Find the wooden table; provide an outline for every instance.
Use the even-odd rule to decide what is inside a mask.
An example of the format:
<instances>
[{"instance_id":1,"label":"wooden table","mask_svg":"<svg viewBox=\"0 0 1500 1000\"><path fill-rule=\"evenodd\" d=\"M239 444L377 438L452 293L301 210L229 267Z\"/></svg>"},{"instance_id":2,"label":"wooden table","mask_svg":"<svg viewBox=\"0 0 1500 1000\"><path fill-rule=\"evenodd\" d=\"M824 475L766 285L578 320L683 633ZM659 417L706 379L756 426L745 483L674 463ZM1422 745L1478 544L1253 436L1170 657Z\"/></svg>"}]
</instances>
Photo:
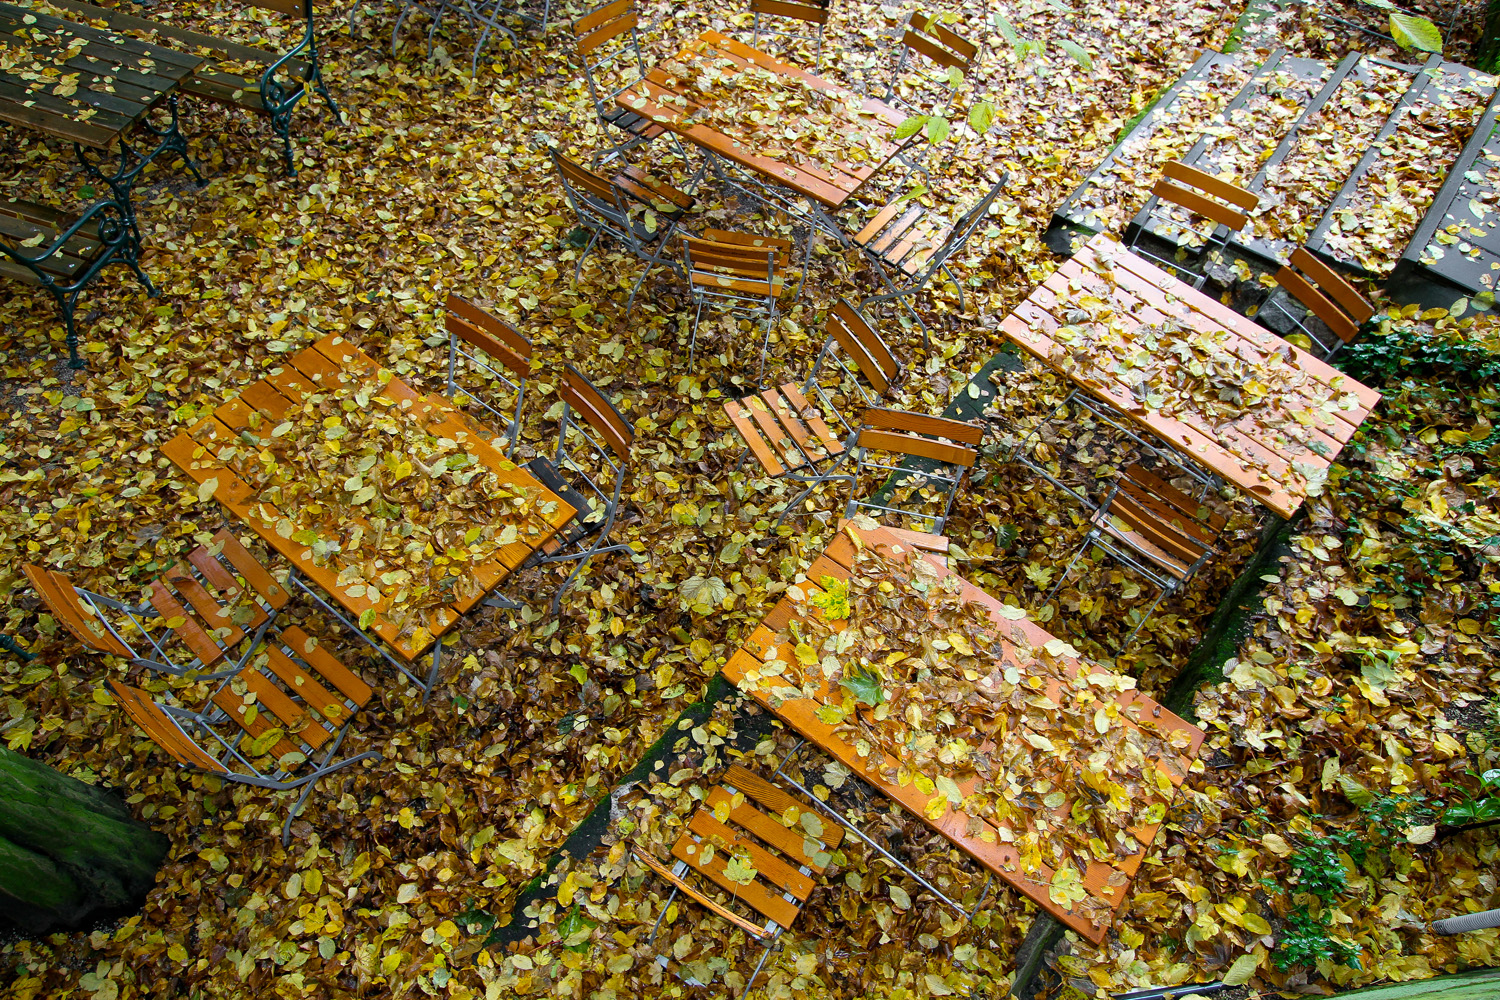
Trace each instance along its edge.
<instances>
[{"instance_id":1,"label":"wooden table","mask_svg":"<svg viewBox=\"0 0 1500 1000\"><path fill-rule=\"evenodd\" d=\"M1159 822L1143 823L1128 829L1139 847L1132 856L1092 862L1081 876L1086 898L1063 905L1053 900L1048 889L1056 873L1046 863L1027 866L1015 848L1017 829L954 808L941 789L933 789L933 774L923 777L894 757L862 756L858 744L820 713L826 706L846 704L844 692L823 681L812 697L777 697L773 678L756 678L768 659L792 662L795 655L789 629L797 619L806 620L797 604L822 591L815 581L848 580L856 564L856 542L912 567L912 577L920 570L925 581L940 581L953 576L940 557L921 553L885 529L860 529L848 523L823 555L807 570L725 666L723 673L804 737L1085 937L1100 942L1123 906L1130 884L1159 828ZM1057 701L1063 686L1055 679L1041 683L1047 672L1036 651L1052 644L1061 670L1074 679L1085 669L1089 678L1109 681L1099 685L1100 699L1084 706L1091 714L1108 696L1119 710L1114 725L1138 732L1148 728L1171 737L1179 752L1148 760L1160 777L1146 801L1163 814L1200 749L1205 734L1135 690L1109 691L1116 678L1103 667L1080 658L1014 607L1005 605L968 582L956 579L964 603L982 606L993 628L992 638L1001 655L996 664L1039 682L1038 693ZM1040 810L1034 815L1056 825L1071 823L1071 799L1054 808ZM1078 708L1076 704L1063 704L1051 709L1027 706L1022 718ZM975 792L976 777L959 784L965 797ZM1001 741L1012 745L1023 735L1012 729ZM1073 748L1073 758L1087 758L1092 748ZM996 752L991 742L978 752ZM891 780L892 771L906 780Z\"/></svg>"},{"instance_id":2,"label":"wooden table","mask_svg":"<svg viewBox=\"0 0 1500 1000\"><path fill-rule=\"evenodd\" d=\"M742 136L732 136L713 126L694 121L694 113L710 105L690 85L671 76L664 63L652 69L640 86L626 90L615 98L623 107L648 117L715 156L727 160L823 208L838 210L902 147L888 135L905 120L906 114L880 101L865 98L714 31L707 31L686 46L675 58L691 68L708 67L723 59L725 73L754 64L788 81L801 81L810 91L832 97L837 103L836 116L845 132L864 129L872 138L873 151L866 162L830 159L809 149L805 144L783 143L775 114L762 124L746 122Z\"/></svg>"},{"instance_id":3,"label":"wooden table","mask_svg":"<svg viewBox=\"0 0 1500 1000\"><path fill-rule=\"evenodd\" d=\"M202 57L181 53L122 34L69 21L0 2L0 121L73 143L80 160L92 177L109 186L130 219L129 187L146 162L165 152L175 152L187 159L187 145L178 127L175 89L204 62ZM118 145L122 162L114 175L105 176L85 154L84 149L107 150ZM125 136L139 124L158 141L149 154L134 150ZM152 110L165 103L172 114L166 128L153 127L145 120Z\"/></svg>"},{"instance_id":4,"label":"wooden table","mask_svg":"<svg viewBox=\"0 0 1500 1000\"><path fill-rule=\"evenodd\" d=\"M333 334L290 358L290 363L255 383L166 444L161 450L199 485L215 480L211 493L270 545L409 661L415 660L465 613L556 534L577 512L568 504L484 441L453 403L442 396L423 395L390 374L345 339ZM332 394L341 404L385 409L429 436L456 444L450 451L470 455L505 485L523 493L535 503L517 537L480 564L465 566L450 553L433 553L437 564L474 581L470 593L415 615L387 593L373 600L349 574L359 569L345 552L315 559L309 538L292 532L285 512L278 508L264 478L259 478L255 467L264 461L244 446L257 447L274 438L285 419L303 406L313 394ZM324 504L345 510L342 494L351 491L350 483L321 480L306 484L305 504ZM388 460L401 462L409 456L392 454ZM357 515L351 520L370 526Z\"/></svg>"},{"instance_id":5,"label":"wooden table","mask_svg":"<svg viewBox=\"0 0 1500 1000\"><path fill-rule=\"evenodd\" d=\"M1283 518L1291 515L1305 499L1310 480L1318 480L1380 399L1380 395L1123 248L1111 237L1101 233L1020 304L1002 324L1003 333L1023 349L1198 464L1251 495ZM1146 398L1156 378L1201 395L1185 405L1182 395L1168 397L1166 404ZM1230 387L1252 405L1218 408L1219 394ZM1183 331L1153 346L1143 343L1169 321ZM1194 364L1214 367L1230 375L1215 382L1191 370ZM1144 376L1140 391L1132 391L1131 382Z\"/></svg>"}]
</instances>

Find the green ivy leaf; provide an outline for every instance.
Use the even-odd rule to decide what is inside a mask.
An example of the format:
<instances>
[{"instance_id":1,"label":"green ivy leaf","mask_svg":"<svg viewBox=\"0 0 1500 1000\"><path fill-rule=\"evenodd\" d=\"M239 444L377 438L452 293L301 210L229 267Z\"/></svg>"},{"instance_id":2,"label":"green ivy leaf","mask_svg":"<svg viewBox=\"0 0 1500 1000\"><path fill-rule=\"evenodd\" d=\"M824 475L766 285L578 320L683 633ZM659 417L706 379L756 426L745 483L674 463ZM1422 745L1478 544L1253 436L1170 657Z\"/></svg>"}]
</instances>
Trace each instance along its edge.
<instances>
[{"instance_id":1,"label":"green ivy leaf","mask_svg":"<svg viewBox=\"0 0 1500 1000\"><path fill-rule=\"evenodd\" d=\"M840 682L841 686L851 692L858 702L874 707L879 704L883 697L879 677L864 670L857 670L852 673L846 673Z\"/></svg>"}]
</instances>

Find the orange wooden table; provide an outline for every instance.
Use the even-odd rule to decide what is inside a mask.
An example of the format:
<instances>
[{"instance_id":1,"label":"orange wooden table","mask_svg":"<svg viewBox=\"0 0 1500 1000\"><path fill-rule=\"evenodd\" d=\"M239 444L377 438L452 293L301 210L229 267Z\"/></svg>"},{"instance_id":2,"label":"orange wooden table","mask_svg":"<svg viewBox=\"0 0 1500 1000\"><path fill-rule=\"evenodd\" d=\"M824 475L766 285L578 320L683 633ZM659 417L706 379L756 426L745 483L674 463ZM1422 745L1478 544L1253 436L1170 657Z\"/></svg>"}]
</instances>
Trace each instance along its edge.
<instances>
[{"instance_id":1,"label":"orange wooden table","mask_svg":"<svg viewBox=\"0 0 1500 1000\"><path fill-rule=\"evenodd\" d=\"M1289 517L1305 499L1310 478L1319 478L1381 398L1379 393L1359 383L1123 248L1110 235L1097 235L1014 310L1001 326L1004 334L1016 344L1187 457L1247 493L1282 517ZM1220 387L1203 381L1203 397L1193 404L1154 406L1147 391L1159 373L1191 389L1192 366L1206 363L1245 373L1235 388L1250 405L1218 413ZM1167 349L1142 342L1170 320L1186 334Z\"/></svg>"},{"instance_id":2,"label":"orange wooden table","mask_svg":"<svg viewBox=\"0 0 1500 1000\"><path fill-rule=\"evenodd\" d=\"M558 532L576 514L573 508L469 429L467 418L445 397L418 393L341 337L332 334L302 352L166 444L161 451L200 485L213 481L213 495L293 565L381 637L408 662L420 656L467 611ZM332 395L342 409L365 408L390 414L438 441L448 453L469 455L526 505L525 520L516 527L515 538L479 563L470 565L454 551L430 553L434 564L468 581L456 598L418 607L398 601L400 590L371 598L363 568L350 552L314 555L315 540L294 529L293 519L277 503L289 488L297 490L299 505L346 509L351 483L330 481L316 469L297 469L294 486L275 486L265 474L265 448L316 393ZM371 524L356 514L348 520L369 530ZM390 455L388 461L404 462L412 456Z\"/></svg>"},{"instance_id":3,"label":"orange wooden table","mask_svg":"<svg viewBox=\"0 0 1500 1000\"><path fill-rule=\"evenodd\" d=\"M1062 647L1055 658L1066 675L1075 679L1082 671L1118 709L1111 731L1128 735L1149 732L1173 751L1144 761L1143 774L1150 768L1152 780L1132 806L1159 818L1128 828L1137 848L1131 856L1092 861L1080 875L1084 899L1058 903L1051 895L1055 870L1046 863L1027 864L1013 846L1021 832L1009 824L966 813L933 784L934 775L922 776L902 761L861 747L819 712L827 706L844 705L847 695L824 680L812 697L790 697L775 677L760 677L761 668L769 661L795 662L790 627L805 616L798 605L822 590L814 581L847 580L857 566L857 546L870 548L917 571L916 560L922 560L921 575L926 582L953 577L940 558L923 554L885 529L861 529L847 523L837 538L796 583L724 667L724 675L813 743L1080 934L1100 942L1125 903L1129 886L1159 828L1160 821L1199 750L1205 734L1136 690L1110 690L1117 678L1103 667L1075 656L1070 647ZM992 638L1000 654L997 662L1055 702L1063 686L1050 678L1036 651L1057 641L1018 609L1004 604L960 578L962 601L982 606L993 626ZM1073 823L1071 799L1054 808L1036 809L1031 829L1040 832L1043 847L1051 843L1037 821L1056 827ZM1082 761L1107 744L1102 734L1097 746L1065 748L1070 759ZM1079 706L1056 704L1052 709L1028 705L1020 718L1075 709ZM958 784L966 800L976 790L977 776ZM1018 726L1000 739L1006 745L1023 738ZM1007 750L989 743L980 753Z\"/></svg>"},{"instance_id":4,"label":"orange wooden table","mask_svg":"<svg viewBox=\"0 0 1500 1000\"><path fill-rule=\"evenodd\" d=\"M864 162L825 156L799 142L785 142L778 124L798 112L792 109L768 110L761 121L744 120L737 135L729 135L720 128L694 121L695 112L710 105L713 94L699 94L690 83L674 78L664 64L653 68L641 85L622 92L615 100L624 107L653 120L714 155L730 161L821 206L835 210L843 206L902 146L889 137L907 115L877 100L867 99L714 31L707 31L685 47L675 59L693 69L721 66L730 71L754 64L787 81L800 81L813 94L827 96L835 128L846 135L853 132L870 136Z\"/></svg>"}]
</instances>

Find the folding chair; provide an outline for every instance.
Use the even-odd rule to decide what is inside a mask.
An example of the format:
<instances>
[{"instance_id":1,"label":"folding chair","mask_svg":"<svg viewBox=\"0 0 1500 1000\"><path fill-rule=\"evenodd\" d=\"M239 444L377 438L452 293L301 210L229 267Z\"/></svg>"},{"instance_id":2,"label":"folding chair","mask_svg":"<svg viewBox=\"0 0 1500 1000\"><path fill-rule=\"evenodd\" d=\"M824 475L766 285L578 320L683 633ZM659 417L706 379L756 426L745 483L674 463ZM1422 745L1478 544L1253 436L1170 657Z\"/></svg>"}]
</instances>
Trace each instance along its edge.
<instances>
[{"instance_id":1,"label":"folding chair","mask_svg":"<svg viewBox=\"0 0 1500 1000\"><path fill-rule=\"evenodd\" d=\"M564 402L554 457L539 456L524 466L550 490L559 495L578 512L574 519L527 562L531 565L577 562L552 599L551 611L557 613L563 596L593 557L617 551L633 551L628 543L610 543L610 535L617 517L624 478L634 432L632 427L611 402L571 365L564 365L557 393ZM485 602L492 606L515 607L515 602L502 598Z\"/></svg>"},{"instance_id":2,"label":"folding chair","mask_svg":"<svg viewBox=\"0 0 1500 1000\"><path fill-rule=\"evenodd\" d=\"M212 545L195 548L186 558L149 585L146 603L131 604L74 586L65 574L26 564L21 569L54 616L87 649L125 659L131 664L178 676L207 671L200 679L220 679L239 670L288 599L288 592L229 532L222 530L213 536Z\"/></svg>"},{"instance_id":3,"label":"folding chair","mask_svg":"<svg viewBox=\"0 0 1500 1000\"><path fill-rule=\"evenodd\" d=\"M1174 274L1195 276L1193 287L1201 289L1208 277L1201 269L1208 262L1213 251L1226 249L1231 235L1244 228L1260 199L1256 194L1177 161L1171 161L1164 166L1162 179L1156 182L1150 198L1127 228L1127 246L1138 254L1170 268ZM1162 230L1196 231L1196 219L1205 219L1215 225L1191 263L1199 272L1180 262L1153 254L1141 247L1142 238L1148 236L1163 238ZM1162 201L1186 210L1187 219L1159 211Z\"/></svg>"},{"instance_id":4,"label":"folding chair","mask_svg":"<svg viewBox=\"0 0 1500 1000\"><path fill-rule=\"evenodd\" d=\"M283 822L282 846L289 844L291 824L319 778L365 760L382 758L378 751L368 751L334 761L355 716L370 700L372 688L296 626L274 632L252 662L219 685L199 712L153 700L147 691L112 680L108 684L122 708L160 749L185 767L195 768L231 781L275 791L303 790Z\"/></svg>"},{"instance_id":5,"label":"folding chair","mask_svg":"<svg viewBox=\"0 0 1500 1000\"><path fill-rule=\"evenodd\" d=\"M684 262L690 292L695 308L690 346L689 369L693 367L697 334L704 308L714 308L742 318L756 319L766 324L757 379L763 376L770 335L778 317L778 301L785 280L776 272L791 249L791 243L786 240L707 228L701 237L683 236Z\"/></svg>"},{"instance_id":6,"label":"folding chair","mask_svg":"<svg viewBox=\"0 0 1500 1000\"><path fill-rule=\"evenodd\" d=\"M572 27L576 40L576 49L597 114L606 131L614 128L625 135L624 141L597 154L593 165L596 169L607 160L668 133L666 128L639 114L618 104L615 99L622 92L640 83L647 75L637 27L639 18L632 0L615 0L573 21Z\"/></svg>"},{"instance_id":7,"label":"folding chair","mask_svg":"<svg viewBox=\"0 0 1500 1000\"><path fill-rule=\"evenodd\" d=\"M1375 313L1374 306L1346 279L1304 248L1298 248L1291 256L1289 265L1281 268L1274 277L1278 285L1304 305L1327 329L1318 332L1302 319L1295 317L1278 298L1271 298L1257 316L1258 321L1273 307L1283 313L1313 344L1319 357L1326 360L1357 336L1361 328Z\"/></svg>"},{"instance_id":8,"label":"folding chair","mask_svg":"<svg viewBox=\"0 0 1500 1000\"><path fill-rule=\"evenodd\" d=\"M831 0L750 0L750 9L754 16L752 28L752 47L762 50L762 35L774 35L794 42L803 41L815 41L814 73L820 68L824 33L830 14Z\"/></svg>"},{"instance_id":9,"label":"folding chair","mask_svg":"<svg viewBox=\"0 0 1500 1000\"><path fill-rule=\"evenodd\" d=\"M865 253L888 291L868 296L859 303L861 311L873 303L897 301L918 321L923 333L925 347L931 347L928 329L923 319L909 300L919 294L937 273L944 272L957 288L961 310L967 309L961 285L948 267L948 261L961 250L986 217L1008 179L1005 172L977 203L951 225L929 214L922 205L899 200L883 208L851 241Z\"/></svg>"},{"instance_id":10,"label":"folding chair","mask_svg":"<svg viewBox=\"0 0 1500 1000\"><path fill-rule=\"evenodd\" d=\"M894 515L931 523L920 530L941 535L958 491L968 471L974 467L984 430L983 425L871 406L865 411L860 431L851 439L856 465L854 483L844 516L851 519L860 510L879 512L880 516ZM855 498L859 482L870 469L891 473L886 482L868 502ZM901 466L886 464L871 458L872 454L904 457ZM941 506L941 514L922 513L917 507L935 502Z\"/></svg>"},{"instance_id":11,"label":"folding chair","mask_svg":"<svg viewBox=\"0 0 1500 1000\"><path fill-rule=\"evenodd\" d=\"M1158 595L1127 636L1121 649L1128 649L1136 633L1166 597L1181 587L1216 553L1215 544L1226 523L1225 518L1194 500L1137 463L1122 469L1102 504L1094 511L1086 537L1043 603L1049 605L1082 555L1095 545L1147 578L1160 589Z\"/></svg>"},{"instance_id":12,"label":"folding chair","mask_svg":"<svg viewBox=\"0 0 1500 1000\"><path fill-rule=\"evenodd\" d=\"M648 264L636 281L627 304L627 316L633 308L633 302L652 266L666 266L685 279L681 266L665 252L683 217L696 203L693 197L654 179L638 168L630 167L611 180L585 168L553 149L552 155L566 195L582 226L590 231L590 240L579 257L574 278L576 284L587 256L601 238L614 239Z\"/></svg>"},{"instance_id":13,"label":"folding chair","mask_svg":"<svg viewBox=\"0 0 1500 1000\"><path fill-rule=\"evenodd\" d=\"M526 384L530 371L532 344L515 327L456 295L450 294L445 305L445 321L449 339L448 379L445 395L460 405L470 400L489 414L503 430L496 436L486 430L482 421L476 429L496 446L502 438L508 439L504 454L513 460L519 439ZM497 393L514 394L514 407L508 412L496 407ZM460 358L464 363L462 373L459 364Z\"/></svg>"},{"instance_id":14,"label":"folding chair","mask_svg":"<svg viewBox=\"0 0 1500 1000\"><path fill-rule=\"evenodd\" d=\"M981 48L942 24L938 16L913 11L897 33L896 58L882 100L914 115L946 115L958 90L977 64ZM902 148L893 158L907 167L907 176L918 170L926 171L922 165L930 149L929 144L918 138Z\"/></svg>"},{"instance_id":15,"label":"folding chair","mask_svg":"<svg viewBox=\"0 0 1500 1000\"><path fill-rule=\"evenodd\" d=\"M784 931L793 923L845 835L842 827L832 819L738 764L730 765L723 784L713 787L671 849L676 863L670 869L644 849L631 850L635 857L674 888L662 905L647 944L654 942L664 917L679 892L766 945L742 996L749 993ZM764 925L721 904L687 879L693 871L754 910ZM734 882L725 872L732 859L756 870L749 883ZM658 964L667 969L666 956L658 956ZM689 978L689 985L705 985Z\"/></svg>"},{"instance_id":16,"label":"folding chair","mask_svg":"<svg viewBox=\"0 0 1500 1000\"><path fill-rule=\"evenodd\" d=\"M844 439L855 430L842 413L851 401L862 408L879 402L904 372L870 323L845 299L838 301L826 320L829 334L803 387L790 382L725 404L725 412L747 446L736 468L752 455L768 477L802 482L806 488L787 504L771 530L773 535L809 494L824 483L852 478L837 473L851 453ZM842 431L832 430L820 411L830 412L842 427ZM825 374L837 369L837 379L825 386ZM809 397L816 397L819 405L811 404Z\"/></svg>"}]
</instances>

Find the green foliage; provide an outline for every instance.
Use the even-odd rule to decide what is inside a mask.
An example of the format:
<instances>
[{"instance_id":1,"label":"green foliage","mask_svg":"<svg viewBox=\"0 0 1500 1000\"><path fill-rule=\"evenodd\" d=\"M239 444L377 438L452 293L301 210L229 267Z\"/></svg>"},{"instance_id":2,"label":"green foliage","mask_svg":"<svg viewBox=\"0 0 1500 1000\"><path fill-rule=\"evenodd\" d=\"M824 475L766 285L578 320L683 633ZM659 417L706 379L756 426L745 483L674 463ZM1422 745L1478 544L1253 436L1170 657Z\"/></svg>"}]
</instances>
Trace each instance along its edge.
<instances>
[{"instance_id":1,"label":"green foliage","mask_svg":"<svg viewBox=\"0 0 1500 1000\"><path fill-rule=\"evenodd\" d=\"M1357 948L1347 943L1334 940L1328 934L1332 918L1326 913L1313 916L1306 907L1298 906L1287 918L1285 925L1280 932L1272 960L1278 969L1284 971L1294 966L1315 966L1319 960L1330 960L1356 969L1360 968Z\"/></svg>"},{"instance_id":2,"label":"green foliage","mask_svg":"<svg viewBox=\"0 0 1500 1000\"><path fill-rule=\"evenodd\" d=\"M1500 358L1476 345L1457 340L1434 331L1396 324L1384 335L1367 336L1353 343L1338 356L1336 364L1349 375L1362 382L1389 382L1399 378L1450 378L1460 381L1481 382L1500 375Z\"/></svg>"},{"instance_id":3,"label":"green foliage","mask_svg":"<svg viewBox=\"0 0 1500 1000\"><path fill-rule=\"evenodd\" d=\"M846 672L840 682L841 686L851 692L858 702L874 707L879 704L883 697L880 677L862 668L858 668L851 672Z\"/></svg>"},{"instance_id":4,"label":"green foliage","mask_svg":"<svg viewBox=\"0 0 1500 1000\"><path fill-rule=\"evenodd\" d=\"M563 940L567 950L582 953L589 951L591 932L598 924L584 915L579 904L574 904L558 924L558 934Z\"/></svg>"},{"instance_id":5,"label":"green foliage","mask_svg":"<svg viewBox=\"0 0 1500 1000\"><path fill-rule=\"evenodd\" d=\"M1311 840L1290 856L1289 862L1300 890L1314 895L1326 903L1337 897L1347 886L1347 870L1338 852L1341 848L1347 850L1357 865L1365 859L1366 848L1350 834L1340 833Z\"/></svg>"},{"instance_id":6,"label":"green foliage","mask_svg":"<svg viewBox=\"0 0 1500 1000\"><path fill-rule=\"evenodd\" d=\"M1470 775L1480 781L1480 790L1477 796L1470 795L1466 790L1461 790L1462 800L1445 808L1440 818L1443 824L1451 826L1463 826L1500 821L1500 769L1491 769L1480 774L1470 771Z\"/></svg>"},{"instance_id":7,"label":"green foliage","mask_svg":"<svg viewBox=\"0 0 1500 1000\"><path fill-rule=\"evenodd\" d=\"M1443 42L1442 33L1433 22L1426 18L1396 11L1389 13L1389 21L1392 37L1400 47L1434 53L1441 53Z\"/></svg>"}]
</instances>

